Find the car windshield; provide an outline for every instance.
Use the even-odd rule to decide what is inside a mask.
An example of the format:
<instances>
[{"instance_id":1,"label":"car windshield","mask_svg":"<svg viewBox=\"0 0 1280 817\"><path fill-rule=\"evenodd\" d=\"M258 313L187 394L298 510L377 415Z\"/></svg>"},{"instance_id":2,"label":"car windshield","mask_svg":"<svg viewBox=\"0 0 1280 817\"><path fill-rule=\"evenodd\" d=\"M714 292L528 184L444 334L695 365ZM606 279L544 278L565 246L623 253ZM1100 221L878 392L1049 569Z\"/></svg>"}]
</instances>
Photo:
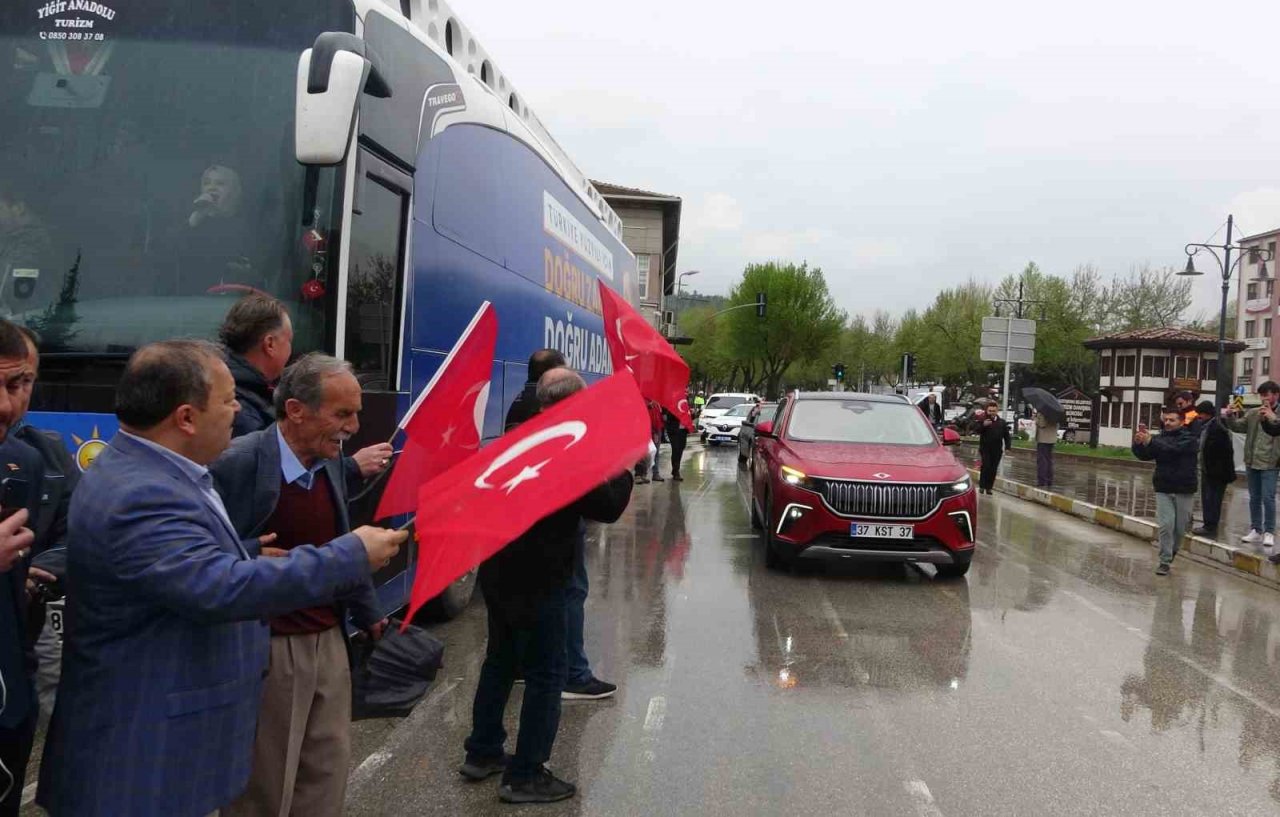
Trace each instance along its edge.
<instances>
[{"instance_id":1,"label":"car windshield","mask_svg":"<svg viewBox=\"0 0 1280 817\"><path fill-rule=\"evenodd\" d=\"M738 405L726 412L725 417L746 417L749 412L753 408L753 404L746 403Z\"/></svg>"},{"instance_id":2,"label":"car windshield","mask_svg":"<svg viewBox=\"0 0 1280 817\"><path fill-rule=\"evenodd\" d=\"M902 403L852 399L848 400L833 400L820 399L797 401L791 415L787 435L791 440L910 445L920 446L937 444L920 411L913 406Z\"/></svg>"},{"instance_id":3,"label":"car windshield","mask_svg":"<svg viewBox=\"0 0 1280 817\"><path fill-rule=\"evenodd\" d=\"M715 395L710 398L704 407L707 409L716 409L723 410L737 405L743 402L746 396L742 395Z\"/></svg>"}]
</instances>

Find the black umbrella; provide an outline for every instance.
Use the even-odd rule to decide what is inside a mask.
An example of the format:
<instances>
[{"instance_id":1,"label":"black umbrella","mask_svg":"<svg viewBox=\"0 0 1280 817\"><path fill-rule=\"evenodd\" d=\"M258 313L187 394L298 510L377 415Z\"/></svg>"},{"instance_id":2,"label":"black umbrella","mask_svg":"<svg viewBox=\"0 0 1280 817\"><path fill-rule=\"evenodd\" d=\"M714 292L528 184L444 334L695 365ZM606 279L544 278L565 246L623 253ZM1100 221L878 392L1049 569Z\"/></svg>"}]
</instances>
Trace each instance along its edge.
<instances>
[{"instance_id":1,"label":"black umbrella","mask_svg":"<svg viewBox=\"0 0 1280 817\"><path fill-rule=\"evenodd\" d=\"M1040 388L1034 387L1027 387L1022 389L1022 397L1039 412L1045 415L1047 419L1056 424L1064 422L1066 418L1064 409L1056 396Z\"/></svg>"},{"instance_id":2,"label":"black umbrella","mask_svg":"<svg viewBox=\"0 0 1280 817\"><path fill-rule=\"evenodd\" d=\"M352 673L353 703L353 719L406 716L426 693L442 664L443 643L421 628L411 625L402 634L399 630L400 622L392 618L384 636L376 644L365 641L359 644L352 643L358 663Z\"/></svg>"}]
</instances>

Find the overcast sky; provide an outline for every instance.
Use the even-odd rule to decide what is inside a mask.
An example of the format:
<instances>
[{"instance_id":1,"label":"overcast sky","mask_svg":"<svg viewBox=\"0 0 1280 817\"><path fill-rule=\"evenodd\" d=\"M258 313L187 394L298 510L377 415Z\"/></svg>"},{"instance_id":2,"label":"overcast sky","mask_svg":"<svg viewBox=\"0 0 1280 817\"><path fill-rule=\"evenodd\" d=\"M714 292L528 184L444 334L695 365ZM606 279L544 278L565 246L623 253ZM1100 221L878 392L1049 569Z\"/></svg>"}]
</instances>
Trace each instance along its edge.
<instances>
[{"instance_id":1,"label":"overcast sky","mask_svg":"<svg viewBox=\"0 0 1280 817\"><path fill-rule=\"evenodd\" d=\"M834 3L829 0L603 3L598 0L452 0L452 6L577 164L591 177L680 196L684 204L678 267L703 271L686 283L704 291L725 292L749 260L806 260L824 270L839 304L851 312L927 306L938 290L973 277L993 282L1034 260L1048 271L1064 274L1089 261L1108 275L1139 263L1183 266L1185 242L1207 240L1232 212L1250 234L1280 227L1280 58L1273 43L1280 28L1280 3L1177 3L1077 2L1051 10L1042 3ZM1197 282L1197 307L1216 311L1216 283L1207 276Z\"/></svg>"}]
</instances>

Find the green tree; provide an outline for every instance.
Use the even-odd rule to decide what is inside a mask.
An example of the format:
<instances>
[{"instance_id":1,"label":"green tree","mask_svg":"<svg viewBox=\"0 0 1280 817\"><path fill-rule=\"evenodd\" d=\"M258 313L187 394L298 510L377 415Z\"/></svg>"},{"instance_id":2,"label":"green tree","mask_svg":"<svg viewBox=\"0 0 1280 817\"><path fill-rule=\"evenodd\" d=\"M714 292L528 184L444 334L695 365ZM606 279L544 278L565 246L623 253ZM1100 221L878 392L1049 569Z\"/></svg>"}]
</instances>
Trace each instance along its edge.
<instances>
[{"instance_id":1,"label":"green tree","mask_svg":"<svg viewBox=\"0 0 1280 817\"><path fill-rule=\"evenodd\" d=\"M919 326L912 341L914 348L903 350L915 352L917 358L916 379L956 387L978 382L984 382L993 365L980 359L981 328L983 318L991 313L992 287L971 280L966 284L940 292L930 306L919 318Z\"/></svg>"},{"instance_id":2,"label":"green tree","mask_svg":"<svg viewBox=\"0 0 1280 817\"><path fill-rule=\"evenodd\" d=\"M729 304L743 308L725 313L728 349L744 378L744 384L773 396L777 394L784 373L796 362L814 361L829 354L845 322L845 314L836 307L821 270L804 264L771 262L762 264L750 264L745 268L742 280L730 291ZM766 317L760 318L751 306L762 291L767 297Z\"/></svg>"},{"instance_id":3,"label":"green tree","mask_svg":"<svg viewBox=\"0 0 1280 817\"><path fill-rule=\"evenodd\" d=\"M1032 302L1024 311L1023 317L1037 320L1035 363L1020 369L1020 382L1026 384L1039 383L1053 390L1070 385L1088 388L1095 382L1096 355L1082 346L1084 341L1100 332L1106 318L1105 295L1097 271L1090 266L1081 266L1074 271L1070 280L1044 273L1032 262L1019 274L1006 277L996 290L995 297L999 299L1016 299L1021 288L1022 298Z\"/></svg>"},{"instance_id":4,"label":"green tree","mask_svg":"<svg viewBox=\"0 0 1280 817\"><path fill-rule=\"evenodd\" d=\"M1106 331L1112 332L1155 327L1170 327L1179 325L1192 303L1192 283L1189 278L1179 277L1173 268L1156 269L1147 263L1131 269L1127 276L1114 276L1110 285L1103 291L1101 300L1106 304L1104 323Z\"/></svg>"}]
</instances>

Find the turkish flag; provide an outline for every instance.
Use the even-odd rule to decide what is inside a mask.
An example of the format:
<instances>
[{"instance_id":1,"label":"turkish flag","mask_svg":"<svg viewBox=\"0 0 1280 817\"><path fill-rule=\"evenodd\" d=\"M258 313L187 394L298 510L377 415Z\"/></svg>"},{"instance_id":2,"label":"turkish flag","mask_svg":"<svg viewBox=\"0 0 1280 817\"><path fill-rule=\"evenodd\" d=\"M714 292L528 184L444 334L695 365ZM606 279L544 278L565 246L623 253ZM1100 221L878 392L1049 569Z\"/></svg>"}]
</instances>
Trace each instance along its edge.
<instances>
[{"instance_id":1,"label":"turkish flag","mask_svg":"<svg viewBox=\"0 0 1280 817\"><path fill-rule=\"evenodd\" d=\"M418 560L406 623L419 607L552 513L576 501L607 480L633 467L647 452L650 437L648 416L632 375L624 370L546 409L420 488L417 521Z\"/></svg>"},{"instance_id":2,"label":"turkish flag","mask_svg":"<svg viewBox=\"0 0 1280 817\"><path fill-rule=\"evenodd\" d=\"M687 399L690 370L688 365L667 341L625 300L601 280L598 284L602 303L605 333L609 345L614 372L631 370L644 398L653 400L677 417L685 428L693 431L693 423Z\"/></svg>"},{"instance_id":3,"label":"turkish flag","mask_svg":"<svg viewBox=\"0 0 1280 817\"><path fill-rule=\"evenodd\" d=\"M375 513L375 520L413 511L417 507L418 489L426 482L479 450L488 398L498 327L495 309L485 300L430 381L411 406L398 427L406 433L406 441L395 463Z\"/></svg>"}]
</instances>

